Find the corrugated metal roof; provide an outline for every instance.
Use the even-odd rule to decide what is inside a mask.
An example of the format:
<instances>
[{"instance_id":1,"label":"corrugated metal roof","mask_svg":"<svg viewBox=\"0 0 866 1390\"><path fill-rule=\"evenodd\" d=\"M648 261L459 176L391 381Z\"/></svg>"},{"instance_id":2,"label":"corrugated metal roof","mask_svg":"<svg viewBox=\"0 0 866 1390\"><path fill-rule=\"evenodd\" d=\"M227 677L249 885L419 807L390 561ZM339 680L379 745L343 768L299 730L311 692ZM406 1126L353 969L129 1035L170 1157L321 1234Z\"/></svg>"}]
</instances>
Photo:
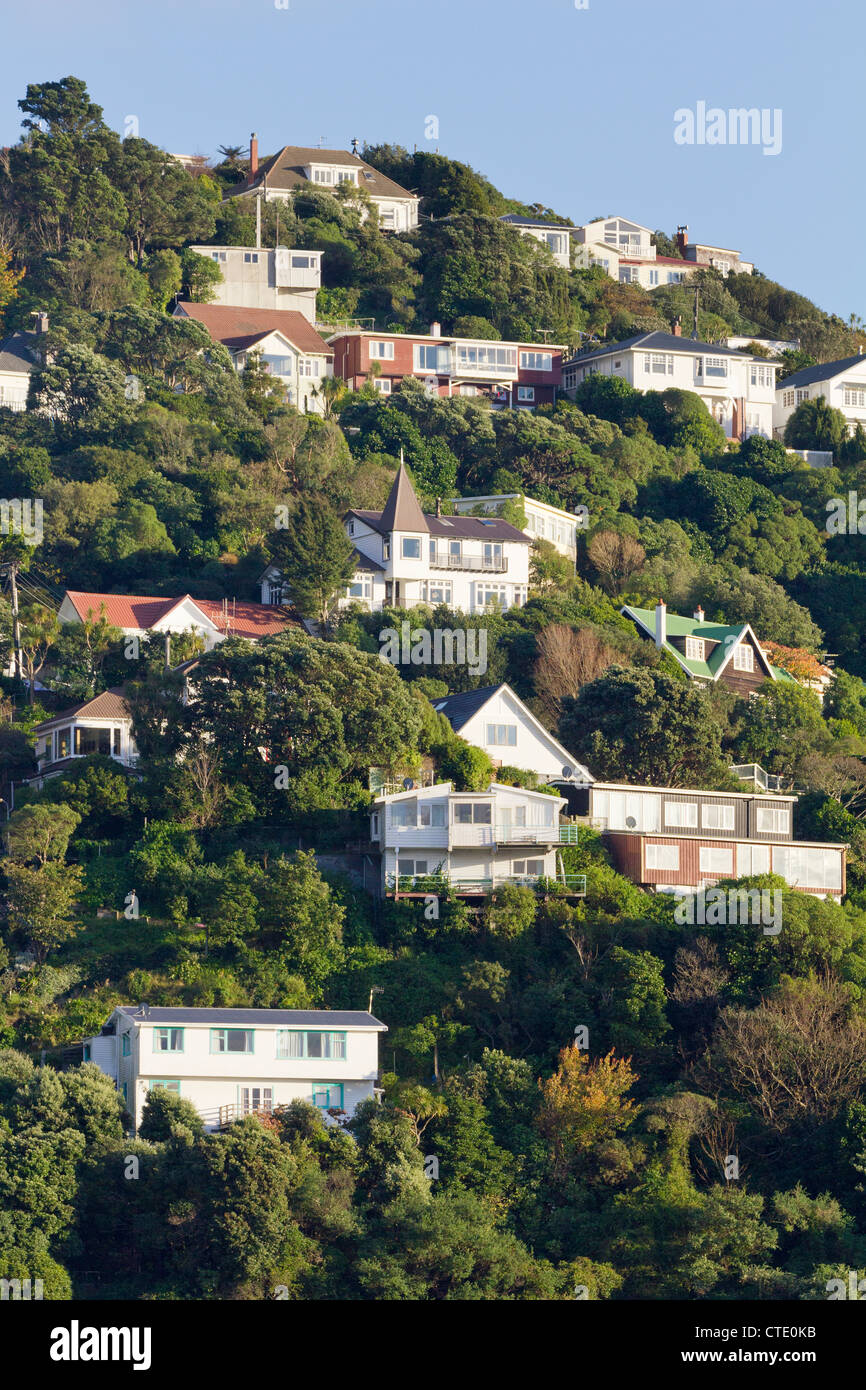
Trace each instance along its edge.
<instances>
[{"instance_id":1,"label":"corrugated metal roof","mask_svg":"<svg viewBox=\"0 0 866 1390\"><path fill-rule=\"evenodd\" d=\"M118 1006L118 1011L139 1022L174 1024L200 1024L226 1027L273 1024L277 1025L347 1027L375 1029L387 1032L387 1026L367 1011L297 1010L254 1008L212 1008L145 1006L137 1005Z\"/></svg>"}]
</instances>

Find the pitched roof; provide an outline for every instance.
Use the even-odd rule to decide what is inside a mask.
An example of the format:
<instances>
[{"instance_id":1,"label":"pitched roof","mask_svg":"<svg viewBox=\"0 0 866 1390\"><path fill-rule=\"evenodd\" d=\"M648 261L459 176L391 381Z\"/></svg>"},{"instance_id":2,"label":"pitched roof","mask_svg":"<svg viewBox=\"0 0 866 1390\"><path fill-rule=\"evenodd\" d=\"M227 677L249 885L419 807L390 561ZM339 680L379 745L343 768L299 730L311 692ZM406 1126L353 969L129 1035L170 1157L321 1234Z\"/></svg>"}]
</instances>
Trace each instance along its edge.
<instances>
[{"instance_id":1,"label":"pitched roof","mask_svg":"<svg viewBox=\"0 0 866 1390\"><path fill-rule=\"evenodd\" d=\"M104 612L107 622L121 629L151 630L156 624L187 599L194 604L204 619L221 632L254 640L281 632L287 627L300 627L300 622L282 607L228 599L226 609L222 600L196 599L189 595L162 597L106 594L67 590L66 596L72 603L81 620L85 621L90 611L96 619Z\"/></svg>"},{"instance_id":2,"label":"pitched roof","mask_svg":"<svg viewBox=\"0 0 866 1390\"><path fill-rule=\"evenodd\" d=\"M273 331L279 331L298 351L332 357L333 349L322 339L303 314L297 311L194 303L184 301L177 305L176 315L189 317L203 325L214 339L229 348L239 350L251 346Z\"/></svg>"},{"instance_id":3,"label":"pitched roof","mask_svg":"<svg viewBox=\"0 0 866 1390\"><path fill-rule=\"evenodd\" d=\"M33 344L36 334L24 330L12 332L0 340L0 371L4 371L29 374L33 370L36 360L35 350Z\"/></svg>"},{"instance_id":4,"label":"pitched roof","mask_svg":"<svg viewBox=\"0 0 866 1390\"><path fill-rule=\"evenodd\" d=\"M388 532L395 530L413 532L428 532L429 528L408 475L405 464L401 462L390 493L379 519L379 529Z\"/></svg>"},{"instance_id":5,"label":"pitched roof","mask_svg":"<svg viewBox=\"0 0 866 1390\"><path fill-rule=\"evenodd\" d=\"M846 358L823 364L807 367L785 378L777 383L777 390L787 389L802 386L832 378L855 365L866 366L866 354L857 354Z\"/></svg>"},{"instance_id":6,"label":"pitched roof","mask_svg":"<svg viewBox=\"0 0 866 1390\"><path fill-rule=\"evenodd\" d=\"M356 517L382 534L398 531L427 533L437 537L516 542L529 545L531 541L527 534L498 517L473 517L460 514L444 517L423 513L405 467L402 461L383 512L353 509L346 515Z\"/></svg>"},{"instance_id":7,"label":"pitched roof","mask_svg":"<svg viewBox=\"0 0 866 1390\"><path fill-rule=\"evenodd\" d=\"M772 679L786 682L795 680L788 672L771 664L748 623L728 625L689 618L667 612L666 617L666 641L663 649L693 676L704 680L715 681L732 657L734 648L744 635L751 635L762 660ZM671 644L669 638L694 636L717 643L704 660L689 658ZM655 633L655 611L624 605L620 612L637 622L652 637Z\"/></svg>"},{"instance_id":8,"label":"pitched roof","mask_svg":"<svg viewBox=\"0 0 866 1390\"><path fill-rule=\"evenodd\" d=\"M747 361L752 360L740 350L728 348L720 344L711 344L685 337L659 331L652 331L615 343L591 353L583 354L571 359L569 363L586 361L633 349L653 351L708 353L715 356L728 355Z\"/></svg>"},{"instance_id":9,"label":"pitched roof","mask_svg":"<svg viewBox=\"0 0 866 1390\"><path fill-rule=\"evenodd\" d=\"M124 696L124 687L112 687L91 699L69 707L55 714L35 727L34 732L40 732L74 716L85 714L92 718L131 719L131 712Z\"/></svg>"},{"instance_id":10,"label":"pitched roof","mask_svg":"<svg viewBox=\"0 0 866 1390\"><path fill-rule=\"evenodd\" d=\"M501 684L482 688L472 691L450 695L434 701L433 708L447 718L456 733L477 713L483 708L497 691L503 688Z\"/></svg>"},{"instance_id":11,"label":"pitched roof","mask_svg":"<svg viewBox=\"0 0 866 1390\"><path fill-rule=\"evenodd\" d=\"M170 1024L197 1023L228 1026L264 1024L298 1025L366 1028L387 1031L387 1026L367 1011L303 1010L252 1008L165 1007L144 1005L117 1006L117 1011L140 1022L166 1023Z\"/></svg>"},{"instance_id":12,"label":"pitched roof","mask_svg":"<svg viewBox=\"0 0 866 1390\"><path fill-rule=\"evenodd\" d=\"M519 214L512 213L501 216L499 220L513 225L570 232L578 230L579 229L571 224L563 224L547 220L525 217Z\"/></svg>"},{"instance_id":13,"label":"pitched roof","mask_svg":"<svg viewBox=\"0 0 866 1390\"><path fill-rule=\"evenodd\" d=\"M249 177L242 183L233 187L228 196L246 193L262 185L266 180L268 189L290 189L308 184L323 192L322 186L309 183L303 170L310 165L341 166L358 169L360 174L358 185L366 189L374 198L388 197L410 199L417 196L384 175L358 156L344 150L327 150L318 148L285 146L277 153L262 160L255 176Z\"/></svg>"}]
</instances>

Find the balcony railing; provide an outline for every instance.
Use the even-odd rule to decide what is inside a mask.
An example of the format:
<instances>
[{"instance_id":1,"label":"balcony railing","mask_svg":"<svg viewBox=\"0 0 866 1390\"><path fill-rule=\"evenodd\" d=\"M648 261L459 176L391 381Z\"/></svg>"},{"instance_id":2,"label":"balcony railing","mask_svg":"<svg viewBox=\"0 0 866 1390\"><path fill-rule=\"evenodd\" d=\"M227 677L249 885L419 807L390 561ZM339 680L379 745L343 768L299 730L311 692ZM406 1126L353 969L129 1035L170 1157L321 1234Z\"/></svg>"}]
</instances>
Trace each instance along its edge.
<instances>
[{"instance_id":1,"label":"balcony railing","mask_svg":"<svg viewBox=\"0 0 866 1390\"><path fill-rule=\"evenodd\" d=\"M557 888L575 896L586 896L586 874L561 875L556 877L517 875L501 875L493 877L464 877L441 873L428 875L399 875L399 882L394 874L386 875L386 888L388 892L407 893L419 892L430 894L447 889L458 895L490 894L495 888L508 884L531 887L536 890L553 889Z\"/></svg>"},{"instance_id":2,"label":"balcony railing","mask_svg":"<svg viewBox=\"0 0 866 1390\"><path fill-rule=\"evenodd\" d=\"M431 552L429 562L431 568L438 569L459 570L492 573L506 573L508 568L508 561L504 556L498 555L490 557L459 554L452 554L446 551L436 550Z\"/></svg>"},{"instance_id":3,"label":"balcony railing","mask_svg":"<svg viewBox=\"0 0 866 1390\"><path fill-rule=\"evenodd\" d=\"M387 824L385 834L387 847L399 849L462 847L490 846L496 844L577 844L580 828L577 824L559 825L516 825L511 823L485 824L468 824L453 822L449 825L431 826Z\"/></svg>"}]
</instances>

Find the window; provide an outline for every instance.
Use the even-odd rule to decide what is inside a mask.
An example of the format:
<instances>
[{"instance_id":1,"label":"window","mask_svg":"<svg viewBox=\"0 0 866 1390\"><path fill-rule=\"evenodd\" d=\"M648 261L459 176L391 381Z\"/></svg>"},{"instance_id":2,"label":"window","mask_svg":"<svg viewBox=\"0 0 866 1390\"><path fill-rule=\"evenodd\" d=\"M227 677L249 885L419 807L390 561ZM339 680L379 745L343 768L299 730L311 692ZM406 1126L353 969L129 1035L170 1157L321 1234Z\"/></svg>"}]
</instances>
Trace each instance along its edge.
<instances>
[{"instance_id":1,"label":"window","mask_svg":"<svg viewBox=\"0 0 866 1390\"><path fill-rule=\"evenodd\" d=\"M536 351L520 352L520 365L522 369L548 372L552 370L552 353Z\"/></svg>"},{"instance_id":2,"label":"window","mask_svg":"<svg viewBox=\"0 0 866 1390\"><path fill-rule=\"evenodd\" d=\"M91 1060L91 1044L83 1044L82 1060L86 1062Z\"/></svg>"},{"instance_id":3,"label":"window","mask_svg":"<svg viewBox=\"0 0 866 1390\"><path fill-rule=\"evenodd\" d=\"M313 264L311 256L297 255L292 254L291 263L292 268L303 269L309 269Z\"/></svg>"},{"instance_id":4,"label":"window","mask_svg":"<svg viewBox=\"0 0 866 1390\"><path fill-rule=\"evenodd\" d=\"M701 846L699 857L699 867L702 874L733 876L733 848Z\"/></svg>"},{"instance_id":5,"label":"window","mask_svg":"<svg viewBox=\"0 0 866 1390\"><path fill-rule=\"evenodd\" d=\"M148 1091L153 1091L163 1089L179 1095L181 1091L181 1085L180 1080L172 1079L153 1079L146 1083Z\"/></svg>"},{"instance_id":6,"label":"window","mask_svg":"<svg viewBox=\"0 0 866 1390\"><path fill-rule=\"evenodd\" d=\"M380 226L385 229L393 229L396 224L396 213L394 208L384 208L380 210Z\"/></svg>"},{"instance_id":7,"label":"window","mask_svg":"<svg viewBox=\"0 0 866 1390\"><path fill-rule=\"evenodd\" d=\"M372 577L368 575L356 575L354 582L347 587L347 596L351 598L364 598L368 599L372 598Z\"/></svg>"},{"instance_id":8,"label":"window","mask_svg":"<svg viewBox=\"0 0 866 1390\"><path fill-rule=\"evenodd\" d=\"M401 856L398 861L399 877L402 878L407 877L412 878L428 876L428 861L419 859L406 859Z\"/></svg>"},{"instance_id":9,"label":"window","mask_svg":"<svg viewBox=\"0 0 866 1390\"><path fill-rule=\"evenodd\" d=\"M282 1030L277 1031L276 1055L277 1059L300 1058L320 1058L339 1060L346 1060L346 1033L314 1030Z\"/></svg>"},{"instance_id":10,"label":"window","mask_svg":"<svg viewBox=\"0 0 866 1390\"><path fill-rule=\"evenodd\" d=\"M446 806L444 802L422 802L419 807L419 825L427 827L444 827L446 823Z\"/></svg>"},{"instance_id":11,"label":"window","mask_svg":"<svg viewBox=\"0 0 866 1390\"><path fill-rule=\"evenodd\" d=\"M531 402L535 399L535 387L518 386L518 401Z\"/></svg>"},{"instance_id":12,"label":"window","mask_svg":"<svg viewBox=\"0 0 866 1390\"><path fill-rule=\"evenodd\" d=\"M243 1115L251 1114L262 1111L270 1113L273 1106L273 1087L255 1085L239 1087L239 1094L240 1110Z\"/></svg>"},{"instance_id":13,"label":"window","mask_svg":"<svg viewBox=\"0 0 866 1390\"><path fill-rule=\"evenodd\" d=\"M751 646L740 642L735 648L733 655L733 668L740 671L749 672L754 671L754 652Z\"/></svg>"},{"instance_id":14,"label":"window","mask_svg":"<svg viewBox=\"0 0 866 1390\"><path fill-rule=\"evenodd\" d=\"M422 601L434 604L445 604L450 606L452 602L452 582L431 581L422 583Z\"/></svg>"},{"instance_id":15,"label":"window","mask_svg":"<svg viewBox=\"0 0 866 1390\"><path fill-rule=\"evenodd\" d=\"M107 729L100 729L81 727L75 727L74 732L74 750L77 755L85 756L94 754L111 755L111 731Z\"/></svg>"},{"instance_id":16,"label":"window","mask_svg":"<svg viewBox=\"0 0 866 1390\"><path fill-rule=\"evenodd\" d=\"M606 829L652 832L660 830L661 798L656 794L617 791L600 790L592 792L591 807L591 816L602 821Z\"/></svg>"},{"instance_id":17,"label":"window","mask_svg":"<svg viewBox=\"0 0 866 1390\"><path fill-rule=\"evenodd\" d=\"M153 1033L153 1051L158 1052L171 1052L178 1053L184 1051L184 1030L180 1028L166 1028L154 1028Z\"/></svg>"},{"instance_id":18,"label":"window","mask_svg":"<svg viewBox=\"0 0 866 1390\"><path fill-rule=\"evenodd\" d=\"M514 370L517 365L517 349L486 343L464 343L458 342L455 347L456 360L459 370L477 370L489 372L500 371L504 369ZM521 365L525 365L522 359L525 354L521 354Z\"/></svg>"},{"instance_id":19,"label":"window","mask_svg":"<svg viewBox=\"0 0 866 1390\"><path fill-rule=\"evenodd\" d=\"M657 286L659 283L659 270L649 270L649 282L650 286Z\"/></svg>"},{"instance_id":20,"label":"window","mask_svg":"<svg viewBox=\"0 0 866 1390\"><path fill-rule=\"evenodd\" d=\"M476 607L481 607L493 609L507 607L507 587L503 585L478 583L475 587Z\"/></svg>"},{"instance_id":21,"label":"window","mask_svg":"<svg viewBox=\"0 0 866 1390\"><path fill-rule=\"evenodd\" d=\"M788 807L772 806L765 806L759 805L756 809L756 832L761 833L786 834L790 833L790 811Z\"/></svg>"},{"instance_id":22,"label":"window","mask_svg":"<svg viewBox=\"0 0 866 1390\"><path fill-rule=\"evenodd\" d=\"M774 385L774 372L772 368L753 363L750 369L750 382L752 386L771 387Z\"/></svg>"},{"instance_id":23,"label":"window","mask_svg":"<svg viewBox=\"0 0 866 1390\"><path fill-rule=\"evenodd\" d=\"M782 398L783 407L790 407L794 405L795 401L795 392L792 390L783 391Z\"/></svg>"},{"instance_id":24,"label":"window","mask_svg":"<svg viewBox=\"0 0 866 1390\"><path fill-rule=\"evenodd\" d=\"M442 371L447 371L449 354L447 347L435 344L415 344L414 349L414 366L416 370L437 372Z\"/></svg>"},{"instance_id":25,"label":"window","mask_svg":"<svg viewBox=\"0 0 866 1390\"><path fill-rule=\"evenodd\" d=\"M210 1033L210 1053L221 1053L252 1054L254 1049L253 1045L254 1033L252 1029L212 1029Z\"/></svg>"},{"instance_id":26,"label":"window","mask_svg":"<svg viewBox=\"0 0 866 1390\"><path fill-rule=\"evenodd\" d=\"M523 876L536 878L543 877L545 865L543 859L527 859L527 860L512 861L512 872L514 876L523 877Z\"/></svg>"},{"instance_id":27,"label":"window","mask_svg":"<svg viewBox=\"0 0 866 1390\"><path fill-rule=\"evenodd\" d=\"M312 1094L312 1104L318 1108L325 1110L337 1109L343 1110L343 1084L334 1085L329 1083L313 1083Z\"/></svg>"},{"instance_id":28,"label":"window","mask_svg":"<svg viewBox=\"0 0 866 1390\"><path fill-rule=\"evenodd\" d=\"M717 830L733 830L735 826L735 810L733 805L723 805L707 803L701 806L701 824L704 829Z\"/></svg>"},{"instance_id":29,"label":"window","mask_svg":"<svg viewBox=\"0 0 866 1390\"><path fill-rule=\"evenodd\" d=\"M319 359L313 358L309 359L299 358L298 363L298 374L302 377L319 377L320 373L320 363Z\"/></svg>"},{"instance_id":30,"label":"window","mask_svg":"<svg viewBox=\"0 0 866 1390\"><path fill-rule=\"evenodd\" d=\"M122 1056L127 1057L131 1055L131 1042L129 1033L124 1033L122 1036Z\"/></svg>"},{"instance_id":31,"label":"window","mask_svg":"<svg viewBox=\"0 0 866 1390\"><path fill-rule=\"evenodd\" d=\"M124 1081L121 1085L121 1089L124 1101L124 1103L128 1103L128 1083Z\"/></svg>"},{"instance_id":32,"label":"window","mask_svg":"<svg viewBox=\"0 0 866 1390\"><path fill-rule=\"evenodd\" d=\"M244 252L244 264L259 264L259 257L258 253L252 252Z\"/></svg>"},{"instance_id":33,"label":"window","mask_svg":"<svg viewBox=\"0 0 866 1390\"><path fill-rule=\"evenodd\" d=\"M390 560L391 556L391 540L386 538L387 539L383 539L383 560Z\"/></svg>"},{"instance_id":34,"label":"window","mask_svg":"<svg viewBox=\"0 0 866 1390\"><path fill-rule=\"evenodd\" d=\"M666 826L671 826L687 828L697 828L698 820L698 810L697 803L670 801L664 801L664 822Z\"/></svg>"},{"instance_id":35,"label":"window","mask_svg":"<svg viewBox=\"0 0 866 1390\"><path fill-rule=\"evenodd\" d=\"M807 400L811 397L809 391L804 389L797 389L796 394L796 403L800 404L803 400Z\"/></svg>"},{"instance_id":36,"label":"window","mask_svg":"<svg viewBox=\"0 0 866 1390\"><path fill-rule=\"evenodd\" d=\"M215 251L211 253L213 260L221 263L225 263L227 259L227 255L225 251Z\"/></svg>"},{"instance_id":37,"label":"window","mask_svg":"<svg viewBox=\"0 0 866 1390\"><path fill-rule=\"evenodd\" d=\"M727 377L728 373L728 368L727 359L720 357L706 357L704 365L704 375L708 377Z\"/></svg>"},{"instance_id":38,"label":"window","mask_svg":"<svg viewBox=\"0 0 866 1390\"><path fill-rule=\"evenodd\" d=\"M673 358L673 354L655 353L644 355L644 370L653 374L661 374L672 375L674 369Z\"/></svg>"},{"instance_id":39,"label":"window","mask_svg":"<svg viewBox=\"0 0 866 1390\"><path fill-rule=\"evenodd\" d=\"M668 274L668 283L673 284L681 284L684 278L682 272L674 271L670 271Z\"/></svg>"},{"instance_id":40,"label":"window","mask_svg":"<svg viewBox=\"0 0 866 1390\"><path fill-rule=\"evenodd\" d=\"M793 845L773 848L773 871L783 877L789 884L827 892L842 892L842 864L841 851Z\"/></svg>"},{"instance_id":41,"label":"window","mask_svg":"<svg viewBox=\"0 0 866 1390\"><path fill-rule=\"evenodd\" d=\"M55 755L56 759L63 759L70 756L71 748L71 729L67 727L56 731L55 737L56 749Z\"/></svg>"},{"instance_id":42,"label":"window","mask_svg":"<svg viewBox=\"0 0 866 1390\"><path fill-rule=\"evenodd\" d=\"M392 383L390 378L380 378L374 379L374 389L381 394L392 394Z\"/></svg>"},{"instance_id":43,"label":"window","mask_svg":"<svg viewBox=\"0 0 866 1390\"><path fill-rule=\"evenodd\" d=\"M487 745L498 746L508 746L517 747L517 724L487 724Z\"/></svg>"},{"instance_id":44,"label":"window","mask_svg":"<svg viewBox=\"0 0 866 1390\"><path fill-rule=\"evenodd\" d=\"M621 283L639 283L639 271L638 267L621 266L619 272L619 278Z\"/></svg>"},{"instance_id":45,"label":"window","mask_svg":"<svg viewBox=\"0 0 866 1390\"><path fill-rule=\"evenodd\" d=\"M402 537L402 558L421 559L421 542L420 538L414 537Z\"/></svg>"},{"instance_id":46,"label":"window","mask_svg":"<svg viewBox=\"0 0 866 1390\"><path fill-rule=\"evenodd\" d=\"M742 878L770 872L770 845L737 844L737 876Z\"/></svg>"},{"instance_id":47,"label":"window","mask_svg":"<svg viewBox=\"0 0 866 1390\"><path fill-rule=\"evenodd\" d=\"M680 866L679 861L679 847L675 845L670 845L651 842L645 845L645 862L647 870L678 871Z\"/></svg>"},{"instance_id":48,"label":"window","mask_svg":"<svg viewBox=\"0 0 866 1390\"><path fill-rule=\"evenodd\" d=\"M414 798L403 802L394 803L390 808L390 823L392 827L399 828L414 827L417 822L417 806Z\"/></svg>"},{"instance_id":49,"label":"window","mask_svg":"<svg viewBox=\"0 0 866 1390\"><path fill-rule=\"evenodd\" d=\"M685 655L688 660L704 660L704 640L690 637L687 637Z\"/></svg>"},{"instance_id":50,"label":"window","mask_svg":"<svg viewBox=\"0 0 866 1390\"><path fill-rule=\"evenodd\" d=\"M370 340L369 345L369 354L371 359L380 360L394 360L394 345L393 341Z\"/></svg>"},{"instance_id":51,"label":"window","mask_svg":"<svg viewBox=\"0 0 866 1390\"><path fill-rule=\"evenodd\" d=\"M866 407L866 384L860 385L846 382L844 390L844 402L846 406L862 407Z\"/></svg>"},{"instance_id":52,"label":"window","mask_svg":"<svg viewBox=\"0 0 866 1390\"><path fill-rule=\"evenodd\" d=\"M454 823L459 824L484 824L488 825L492 823L491 809L491 803L454 803Z\"/></svg>"}]
</instances>

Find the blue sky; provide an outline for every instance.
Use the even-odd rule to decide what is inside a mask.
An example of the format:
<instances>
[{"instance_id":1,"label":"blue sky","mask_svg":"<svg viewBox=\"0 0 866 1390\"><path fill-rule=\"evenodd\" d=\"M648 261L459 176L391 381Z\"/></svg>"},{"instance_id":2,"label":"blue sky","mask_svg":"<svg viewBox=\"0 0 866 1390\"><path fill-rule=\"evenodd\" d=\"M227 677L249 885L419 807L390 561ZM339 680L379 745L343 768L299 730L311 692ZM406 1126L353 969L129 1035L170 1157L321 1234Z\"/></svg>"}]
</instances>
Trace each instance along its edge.
<instances>
[{"instance_id":1,"label":"blue sky","mask_svg":"<svg viewBox=\"0 0 866 1390\"><path fill-rule=\"evenodd\" d=\"M141 135L173 151L213 153L219 144L243 144L256 129L262 154L286 143L348 147L352 137L435 150L470 163L510 196L543 203L578 221L618 213L672 233L678 222L689 223L691 239L738 248L767 275L809 296L827 310L866 317L866 295L855 235L865 204L860 143L866 8L862 0L730 0L718 5L658 0L590 0L584 10L570 0L287 0L193 0L43 0L6 14L0 64L0 144L15 142L20 130L19 99L27 84L73 74L84 79L110 124L122 132L126 116L137 116ZM752 145L676 145L673 113L701 102L709 107L782 109L782 151L775 157ZM439 141L425 139L425 120L438 117Z\"/></svg>"}]
</instances>

